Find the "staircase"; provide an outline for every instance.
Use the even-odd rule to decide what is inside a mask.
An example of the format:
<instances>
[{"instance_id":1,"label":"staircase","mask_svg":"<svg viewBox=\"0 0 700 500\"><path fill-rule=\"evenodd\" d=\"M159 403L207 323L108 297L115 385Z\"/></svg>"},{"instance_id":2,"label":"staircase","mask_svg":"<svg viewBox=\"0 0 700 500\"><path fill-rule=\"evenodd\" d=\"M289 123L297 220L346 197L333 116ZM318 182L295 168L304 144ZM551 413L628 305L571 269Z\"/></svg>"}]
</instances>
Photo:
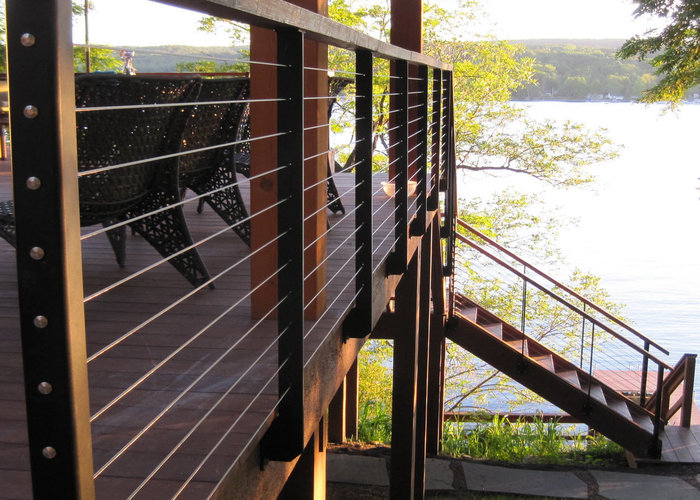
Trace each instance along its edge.
<instances>
[{"instance_id":1,"label":"staircase","mask_svg":"<svg viewBox=\"0 0 700 500\"><path fill-rule=\"evenodd\" d=\"M690 426L695 355L685 355L674 369L649 351L651 347L668 356L668 351L600 307L544 273L459 219L456 223L466 231L455 234L457 259L473 266L468 272L456 265L451 302L452 316L446 334L449 339L477 356L492 366L641 458L660 458L663 427L676 412L680 411L684 428ZM528 288L582 319L581 350L577 364L566 359L549 347L525 334ZM489 263L483 268L491 273L495 269L508 275L512 280L506 288L512 291L514 286L522 286L522 326L518 329L458 291L475 272L476 263L481 261ZM597 378L593 366L598 363L617 368L604 370L605 382ZM634 359L641 362L641 370L636 372L625 364ZM623 395L622 391L634 392L640 398L634 401ZM584 342L588 342L589 362L584 363ZM500 279L488 274L488 283L495 284ZM683 391L677 391L683 383ZM675 399L670 405L672 393Z\"/></svg>"},{"instance_id":2,"label":"staircase","mask_svg":"<svg viewBox=\"0 0 700 500\"><path fill-rule=\"evenodd\" d=\"M453 325L447 332L448 338L523 385L640 457L655 457L660 453L660 442L654 426L654 414L597 380L586 372L464 297L457 295L456 302L461 305L455 312Z\"/></svg>"}]
</instances>

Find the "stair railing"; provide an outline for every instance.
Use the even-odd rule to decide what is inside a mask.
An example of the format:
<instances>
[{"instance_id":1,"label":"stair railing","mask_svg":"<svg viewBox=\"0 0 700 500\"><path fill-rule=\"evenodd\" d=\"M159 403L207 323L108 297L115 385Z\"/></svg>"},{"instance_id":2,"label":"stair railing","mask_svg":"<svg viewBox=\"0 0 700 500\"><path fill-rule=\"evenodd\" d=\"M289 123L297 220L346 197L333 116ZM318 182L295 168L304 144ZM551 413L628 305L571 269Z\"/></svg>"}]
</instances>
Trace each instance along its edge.
<instances>
[{"instance_id":1,"label":"stair railing","mask_svg":"<svg viewBox=\"0 0 700 500\"><path fill-rule=\"evenodd\" d=\"M596 328L622 343L642 357L642 368L640 394L642 398L639 403L655 415L654 430L656 437L672 414L683 408L688 416L692 402L692 389L695 357L693 356L692 371L688 366L691 362L683 360L675 369L649 351L652 346L667 355L668 351L601 307L546 274L500 245L462 220L458 219L458 226L462 227L480 239L516 261L524 267L522 272L490 252L481 245L461 234L456 234L457 242L467 245L522 281L524 291L529 284L580 316L583 322L581 347L582 351L579 366L583 369L583 348L586 343L583 338L586 331L586 322L590 323L592 328L591 335L595 335ZM657 383L659 398L656 394L648 400L645 399L649 360L657 365ZM597 312L644 342L642 347L591 314ZM582 303L582 308L578 307L554 291L534 279L534 275L540 276L557 288L569 294ZM683 394L672 406L669 402L670 394L677 389L681 381L685 381ZM593 376L594 340L590 340L590 360L588 368L588 376ZM527 294L523 293L522 317L525 317ZM667 369L671 374L664 381L664 373ZM600 350L600 342L596 342L595 349Z\"/></svg>"},{"instance_id":2,"label":"stair railing","mask_svg":"<svg viewBox=\"0 0 700 500\"><path fill-rule=\"evenodd\" d=\"M658 408L659 417L666 423L679 411L681 412L680 420L682 427L689 427L691 424L691 415L693 403L693 390L696 360L697 354L684 354L676 365L665 378L663 378L661 383L657 382L657 386L660 390L655 391L649 399L643 404L647 409ZM671 398L682 383L683 387L683 393L671 403Z\"/></svg>"}]
</instances>

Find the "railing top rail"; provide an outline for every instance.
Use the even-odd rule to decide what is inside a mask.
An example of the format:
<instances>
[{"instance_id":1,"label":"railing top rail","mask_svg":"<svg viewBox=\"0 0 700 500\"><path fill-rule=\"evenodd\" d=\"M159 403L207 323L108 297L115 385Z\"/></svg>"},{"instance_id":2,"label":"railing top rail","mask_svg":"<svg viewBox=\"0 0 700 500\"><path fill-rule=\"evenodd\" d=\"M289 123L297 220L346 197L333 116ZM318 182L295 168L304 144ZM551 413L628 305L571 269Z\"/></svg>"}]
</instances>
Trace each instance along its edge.
<instances>
[{"instance_id":1,"label":"railing top rail","mask_svg":"<svg viewBox=\"0 0 700 500\"><path fill-rule=\"evenodd\" d=\"M666 369L672 369L672 367L652 354L632 342L596 319L539 283L488 252L475 243L464 236L457 233L457 239L469 245L498 264L517 276L531 284L554 299L572 310L592 323L601 328L634 350Z\"/></svg>"},{"instance_id":2,"label":"railing top rail","mask_svg":"<svg viewBox=\"0 0 700 500\"><path fill-rule=\"evenodd\" d=\"M307 38L350 50L365 49L380 57L391 59L402 59L414 64L421 64L445 70L452 70L452 66L426 55L401 48L374 38L328 18L281 0L267 0L263 2L256 0L157 0L161 3L197 11L210 15L234 20L269 29L284 28L296 28L304 31Z\"/></svg>"},{"instance_id":3,"label":"railing top rail","mask_svg":"<svg viewBox=\"0 0 700 500\"><path fill-rule=\"evenodd\" d=\"M534 266L510 251L462 220L458 218L458 224L504 253L530 269L552 283L552 284L568 293L607 318L657 349L663 353L669 356L669 351L622 321L604 309L579 294L570 288L551 277Z\"/></svg>"}]
</instances>

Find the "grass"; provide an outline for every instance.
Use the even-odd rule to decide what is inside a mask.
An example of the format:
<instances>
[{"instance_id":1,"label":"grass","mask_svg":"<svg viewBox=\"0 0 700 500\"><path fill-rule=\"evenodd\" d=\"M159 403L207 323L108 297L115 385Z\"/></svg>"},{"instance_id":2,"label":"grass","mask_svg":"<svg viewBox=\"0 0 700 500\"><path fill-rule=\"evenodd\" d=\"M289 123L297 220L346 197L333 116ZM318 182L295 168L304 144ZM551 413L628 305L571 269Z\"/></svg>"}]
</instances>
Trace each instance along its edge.
<instances>
[{"instance_id":1,"label":"grass","mask_svg":"<svg viewBox=\"0 0 700 500\"><path fill-rule=\"evenodd\" d=\"M450 456L458 457L466 455L475 458L516 463L558 464L575 465L584 464L588 465L625 464L624 449L600 435L588 436L579 434L568 437L564 435L573 432L573 428L563 428L555 422L545 422L539 418L532 422L511 422L496 415L490 422L477 424L474 428L469 428L462 424L453 422L446 422L443 437L443 453Z\"/></svg>"}]
</instances>

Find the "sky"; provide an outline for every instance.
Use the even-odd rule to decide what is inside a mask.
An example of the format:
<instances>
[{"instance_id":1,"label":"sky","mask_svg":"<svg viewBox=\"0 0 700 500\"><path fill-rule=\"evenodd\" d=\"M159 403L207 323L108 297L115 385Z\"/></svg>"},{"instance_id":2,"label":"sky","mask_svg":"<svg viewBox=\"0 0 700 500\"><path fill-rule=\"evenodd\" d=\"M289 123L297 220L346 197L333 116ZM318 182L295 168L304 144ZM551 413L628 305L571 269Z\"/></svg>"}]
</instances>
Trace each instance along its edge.
<instances>
[{"instance_id":1,"label":"sky","mask_svg":"<svg viewBox=\"0 0 700 500\"><path fill-rule=\"evenodd\" d=\"M562 38L628 38L635 34L641 34L653 25L650 20L633 20L634 3L630 0L482 0L482 6L490 20L481 25L479 31L487 31L501 39ZM94 44L125 45L150 45L181 44L203 46L230 45L225 35L217 36L203 33L197 30L200 14L167 6L146 0L92 0L94 7L89 16L90 41ZM85 36L82 22L77 22L74 31L74 43L83 43ZM436 0L448 8L454 0Z\"/></svg>"}]
</instances>

